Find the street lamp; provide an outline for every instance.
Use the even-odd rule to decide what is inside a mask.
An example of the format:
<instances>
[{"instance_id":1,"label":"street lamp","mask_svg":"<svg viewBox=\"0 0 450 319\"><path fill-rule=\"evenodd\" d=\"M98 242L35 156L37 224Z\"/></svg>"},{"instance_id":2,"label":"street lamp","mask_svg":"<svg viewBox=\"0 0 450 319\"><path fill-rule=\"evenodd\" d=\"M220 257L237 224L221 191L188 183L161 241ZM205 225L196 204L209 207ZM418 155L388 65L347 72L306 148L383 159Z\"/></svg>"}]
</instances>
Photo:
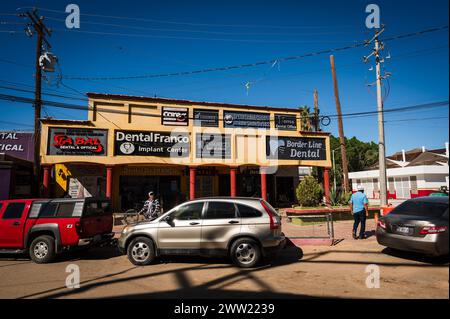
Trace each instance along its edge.
<instances>
[{"instance_id":1,"label":"street lamp","mask_svg":"<svg viewBox=\"0 0 450 319\"><path fill-rule=\"evenodd\" d=\"M332 153L333 175L334 191L336 191L336 177L335 162L335 158L334 153L335 151L340 149L340 147L337 148L333 150L332 149Z\"/></svg>"}]
</instances>

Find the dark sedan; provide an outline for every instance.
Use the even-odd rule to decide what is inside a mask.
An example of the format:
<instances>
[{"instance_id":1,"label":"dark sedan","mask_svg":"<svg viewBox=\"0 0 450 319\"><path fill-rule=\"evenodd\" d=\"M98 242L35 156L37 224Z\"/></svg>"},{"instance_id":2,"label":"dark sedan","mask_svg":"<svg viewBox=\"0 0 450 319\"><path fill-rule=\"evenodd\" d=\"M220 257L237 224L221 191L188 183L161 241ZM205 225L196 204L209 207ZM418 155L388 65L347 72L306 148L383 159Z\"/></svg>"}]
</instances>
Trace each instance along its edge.
<instances>
[{"instance_id":1,"label":"dark sedan","mask_svg":"<svg viewBox=\"0 0 450 319\"><path fill-rule=\"evenodd\" d=\"M380 218L377 227L376 235L378 243L384 246L400 250L423 253L427 255L434 256L448 255L449 251L449 197L421 197L408 200L399 205L388 214Z\"/></svg>"}]
</instances>

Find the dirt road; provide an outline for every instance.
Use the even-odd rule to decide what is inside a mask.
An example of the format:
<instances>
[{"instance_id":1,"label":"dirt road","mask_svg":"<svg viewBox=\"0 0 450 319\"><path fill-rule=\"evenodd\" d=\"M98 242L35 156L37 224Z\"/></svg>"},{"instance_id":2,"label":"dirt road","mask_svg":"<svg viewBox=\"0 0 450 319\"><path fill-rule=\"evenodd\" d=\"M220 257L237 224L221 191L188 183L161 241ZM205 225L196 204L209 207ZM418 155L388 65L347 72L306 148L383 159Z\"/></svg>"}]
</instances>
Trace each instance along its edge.
<instances>
[{"instance_id":1,"label":"dirt road","mask_svg":"<svg viewBox=\"0 0 450 319\"><path fill-rule=\"evenodd\" d=\"M248 297L252 298L317 297L374 298L449 298L449 272L448 261L441 259L428 259L414 254L393 252L378 245L375 240L357 241L345 240L335 247L306 246L301 249L294 246L284 250L275 261L256 269L248 270L239 269L229 264L228 260L193 257L166 258L153 265L145 267L134 267L125 256L121 256L112 248L97 248L85 253L61 256L56 263L44 265L35 264L26 259L0 257L0 298L97 298L112 297L177 298L223 298ZM67 273L65 268L70 264L75 264L79 266L81 277L80 289L67 289L65 285ZM380 270L380 288L366 288L366 267L372 264L378 265Z\"/></svg>"}]
</instances>

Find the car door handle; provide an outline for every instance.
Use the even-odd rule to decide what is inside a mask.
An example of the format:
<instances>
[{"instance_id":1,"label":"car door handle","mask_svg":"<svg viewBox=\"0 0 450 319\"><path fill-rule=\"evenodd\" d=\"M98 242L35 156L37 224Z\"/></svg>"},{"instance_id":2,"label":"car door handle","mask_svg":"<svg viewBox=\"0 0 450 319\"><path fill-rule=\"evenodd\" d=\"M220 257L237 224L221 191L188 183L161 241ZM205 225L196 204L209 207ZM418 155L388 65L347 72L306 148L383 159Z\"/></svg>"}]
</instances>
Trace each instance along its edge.
<instances>
[{"instance_id":1,"label":"car door handle","mask_svg":"<svg viewBox=\"0 0 450 319\"><path fill-rule=\"evenodd\" d=\"M197 225L200 223L198 222L191 222L190 225Z\"/></svg>"},{"instance_id":2,"label":"car door handle","mask_svg":"<svg viewBox=\"0 0 450 319\"><path fill-rule=\"evenodd\" d=\"M236 224L240 222L236 220L232 220L227 223L232 224Z\"/></svg>"},{"instance_id":3,"label":"car door handle","mask_svg":"<svg viewBox=\"0 0 450 319\"><path fill-rule=\"evenodd\" d=\"M19 226L20 224L20 222L13 222L12 225L15 226Z\"/></svg>"}]
</instances>

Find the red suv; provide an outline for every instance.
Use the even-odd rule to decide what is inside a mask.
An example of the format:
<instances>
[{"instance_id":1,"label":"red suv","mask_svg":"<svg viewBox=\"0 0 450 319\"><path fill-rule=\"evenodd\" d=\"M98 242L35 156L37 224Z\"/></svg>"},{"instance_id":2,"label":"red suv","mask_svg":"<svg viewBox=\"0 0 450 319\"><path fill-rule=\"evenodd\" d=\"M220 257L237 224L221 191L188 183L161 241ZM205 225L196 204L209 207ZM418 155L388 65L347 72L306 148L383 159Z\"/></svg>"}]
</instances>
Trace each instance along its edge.
<instances>
[{"instance_id":1,"label":"red suv","mask_svg":"<svg viewBox=\"0 0 450 319\"><path fill-rule=\"evenodd\" d=\"M89 198L82 199L36 199L8 200L0 201L0 253L23 253L28 251L32 260L37 263L47 263L53 261L57 253L76 247L85 247L111 240L115 234L112 232L113 222L111 203L109 199Z\"/></svg>"}]
</instances>

